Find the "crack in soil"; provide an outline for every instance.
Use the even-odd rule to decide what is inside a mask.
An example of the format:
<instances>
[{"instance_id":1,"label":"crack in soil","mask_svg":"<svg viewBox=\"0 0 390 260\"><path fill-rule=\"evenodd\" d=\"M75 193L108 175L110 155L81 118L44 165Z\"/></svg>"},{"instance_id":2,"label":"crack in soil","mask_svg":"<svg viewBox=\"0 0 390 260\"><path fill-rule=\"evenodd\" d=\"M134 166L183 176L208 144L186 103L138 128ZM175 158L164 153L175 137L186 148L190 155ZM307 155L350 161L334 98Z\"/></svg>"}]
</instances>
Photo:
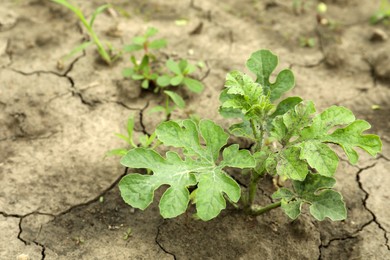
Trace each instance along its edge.
<instances>
[{"instance_id":1,"label":"crack in soil","mask_svg":"<svg viewBox=\"0 0 390 260\"><path fill-rule=\"evenodd\" d=\"M373 165L359 170L356 175L356 180L358 184L360 189L365 193L365 197L363 199L363 205L366 210L370 213L372 217L372 221L370 222L375 222L378 227L384 232L385 244L385 245L390 252L389 239L387 235L388 232L387 231L377 219L376 215L375 214L367 205L367 201L369 197L369 194L364 188L360 178L360 174L365 170L373 167L377 164L375 162ZM362 226L361 231L365 226L369 225L367 224Z\"/></svg>"},{"instance_id":2,"label":"crack in soil","mask_svg":"<svg viewBox=\"0 0 390 260\"><path fill-rule=\"evenodd\" d=\"M25 218L32 215L43 215L53 217L53 221L54 220L58 217L66 214L77 208L84 206L86 206L99 200L100 197L103 196L117 185L121 179L121 178L127 174L128 168L125 168L125 169L124 173L117 178L110 186L102 191L102 192L92 199L86 202L75 205L71 207L64 211L63 211L56 215L54 214L36 211L31 212L24 215L16 214L11 214L4 212L0 211L0 215L1 215L7 218L8 217L19 218L19 225L18 223L19 231L17 237L17 239L21 241L26 246L31 244L32 243L42 248L41 252L42 258L40 259L45 259L46 255L46 249L45 245L35 240L31 241L26 240L21 237L23 230L22 225L24 218Z\"/></svg>"},{"instance_id":3,"label":"crack in soil","mask_svg":"<svg viewBox=\"0 0 390 260\"><path fill-rule=\"evenodd\" d=\"M42 215L54 217L56 216L50 213L46 213L37 211L33 211L24 215L16 214L9 214L5 212L0 212L0 216L1 215L7 218L10 217L15 218L19 218L19 222L18 225L19 231L17 237L18 240L22 242L25 246L27 246L31 244L31 242L36 245L40 247L41 247L41 252L42 258L40 259L44 260L46 256L46 252L45 254L46 249L44 245L34 240L35 241L30 241L32 242L26 240L21 237L23 231L22 224L22 223L24 219L25 218L32 215Z\"/></svg>"},{"instance_id":4,"label":"crack in soil","mask_svg":"<svg viewBox=\"0 0 390 260\"><path fill-rule=\"evenodd\" d=\"M142 129L141 132L142 130L143 134L145 134L149 136L151 135L146 131L146 128L143 121L143 113L147 108L149 105L149 101L147 101L147 102L143 108L141 109L140 109L139 113L140 121L140 125Z\"/></svg>"},{"instance_id":5,"label":"crack in soil","mask_svg":"<svg viewBox=\"0 0 390 260\"><path fill-rule=\"evenodd\" d=\"M360 227L353 233L349 235L347 235L343 237L338 237L330 239L328 243L324 244L323 245L322 240L319 246L320 255L319 256L319 260L323 259L322 256L322 250L323 248L327 248L335 241L343 241L351 239L356 239L358 234L359 233L364 230L364 228L374 222L384 233L385 245L390 252L389 239L387 235L387 231L380 223L377 219L376 215L375 214L372 210L368 208L367 203L367 201L369 197L369 193L364 189L363 184L360 179L360 175L363 171L374 167L377 163L378 162L373 163L373 164L363 168L357 167L359 166L354 165L352 165L360 170L356 173L356 181L358 184L360 190L362 190L365 195L362 201L363 206L365 210L367 210L370 214L372 218L366 223L365 223ZM349 163L349 161L345 160L343 161L345 161Z\"/></svg>"},{"instance_id":6,"label":"crack in soil","mask_svg":"<svg viewBox=\"0 0 390 260\"><path fill-rule=\"evenodd\" d=\"M110 191L114 188L116 187L116 186L122 178L123 177L128 173L128 169L126 166L124 173L122 174L112 183L105 189L100 193L96 196L90 200L76 205L72 206L66 210L59 213L60 214L55 215L53 220L60 216L62 216L69 213L75 209L80 207L87 206L97 201L99 201L100 197L104 196Z\"/></svg>"},{"instance_id":7,"label":"crack in soil","mask_svg":"<svg viewBox=\"0 0 390 260\"><path fill-rule=\"evenodd\" d=\"M172 253L165 249L163 246L158 240L160 233L160 228L164 223L165 225L165 220L163 220L157 227L157 231L155 239L155 243L160 247L160 249L164 251L165 253L170 255L174 257L172 258L175 260L177 259L175 255L175 254Z\"/></svg>"}]
</instances>

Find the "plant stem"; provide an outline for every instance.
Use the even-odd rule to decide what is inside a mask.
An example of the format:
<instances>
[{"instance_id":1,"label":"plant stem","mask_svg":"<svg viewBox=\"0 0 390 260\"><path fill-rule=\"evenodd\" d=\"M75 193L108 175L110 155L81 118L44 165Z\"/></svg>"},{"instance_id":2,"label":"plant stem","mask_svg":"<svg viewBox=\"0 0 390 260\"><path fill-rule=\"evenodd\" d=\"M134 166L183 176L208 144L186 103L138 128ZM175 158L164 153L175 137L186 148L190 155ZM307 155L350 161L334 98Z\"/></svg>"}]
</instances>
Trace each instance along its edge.
<instances>
[{"instance_id":1,"label":"plant stem","mask_svg":"<svg viewBox=\"0 0 390 260\"><path fill-rule=\"evenodd\" d=\"M92 39L95 44L97 48L99 53L105 62L109 65L111 65L111 59L109 55L106 51L103 45L100 41L98 37L95 32L89 24L84 15L83 16L80 10L80 17L79 15L80 20L87 30Z\"/></svg>"},{"instance_id":2,"label":"plant stem","mask_svg":"<svg viewBox=\"0 0 390 260\"><path fill-rule=\"evenodd\" d=\"M253 203L257 192L257 183L260 178L260 176L255 174L252 170L251 175L251 177L249 186L248 195L248 199L246 207L247 209L251 209Z\"/></svg>"},{"instance_id":3,"label":"plant stem","mask_svg":"<svg viewBox=\"0 0 390 260\"><path fill-rule=\"evenodd\" d=\"M281 206L281 201L273 203L272 203L268 205L263 207L257 206L255 206L251 207L251 209L250 214L256 216L257 216L273 209L277 208Z\"/></svg>"}]
</instances>

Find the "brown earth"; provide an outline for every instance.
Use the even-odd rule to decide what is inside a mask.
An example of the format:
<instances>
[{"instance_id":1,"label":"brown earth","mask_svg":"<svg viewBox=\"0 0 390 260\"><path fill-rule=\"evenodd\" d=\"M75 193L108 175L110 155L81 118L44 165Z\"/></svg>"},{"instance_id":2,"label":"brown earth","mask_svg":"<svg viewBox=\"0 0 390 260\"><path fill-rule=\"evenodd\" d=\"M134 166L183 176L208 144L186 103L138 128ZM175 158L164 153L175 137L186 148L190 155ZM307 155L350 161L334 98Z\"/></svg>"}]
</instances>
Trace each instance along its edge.
<instances>
[{"instance_id":1,"label":"brown earth","mask_svg":"<svg viewBox=\"0 0 390 260\"><path fill-rule=\"evenodd\" d=\"M124 131L124 126L130 114L137 116L136 133L151 132L164 116L147 112L162 99L149 93L140 93L138 84L121 78L121 69L130 65L126 58L109 67L100 64L93 49L66 62L62 71L57 68L57 61L85 38L85 33L71 13L59 6L44 0L2 0L0 10L0 259L74 259L390 259L389 175L390 163L390 40L381 37L377 42L369 40L376 29L389 36L390 30L386 25L370 25L367 20L376 11L379 1L339 0L325 1L328 5L327 18L334 26L319 26L316 20L315 1L305 10L292 11L292 1L220 1L212 0L176 1L170 0L136 1L108 0L130 17L105 13L97 18L95 28L100 36L118 48L137 34L142 34L148 26L155 26L169 42L165 55L205 61L211 72L204 70L197 76L204 77L205 91L200 95L188 95L186 111L174 113L173 118L182 118L191 113L223 123L217 112L219 91L223 88L225 73L234 69L244 69L244 62L254 50L269 48L280 57L280 68L291 67L296 76L296 87L291 94L315 101L319 110L333 104L347 106L360 118L367 120L373 125L371 132L381 135L384 151L375 159L362 155L358 165L352 166L344 161L339 165L337 189L342 192L348 207L348 219L342 222L314 221L307 213L292 223L279 208L256 218L250 218L231 209L225 210L218 218L208 222L196 221L186 214L175 219L164 220L159 215L156 203L144 212L127 207L120 197L116 184L125 171L116 158L104 158L105 151L124 145L112 134ZM270 179L265 179L259 200L267 203L273 187ZM106 1L78 1L87 14ZM312 37L317 40L314 48L302 48L299 43L299 37ZM182 27L175 24L177 19L185 19L189 22ZM127 241L122 238L129 227L132 231ZM371 105L378 105L380 109L373 110Z\"/></svg>"}]
</instances>

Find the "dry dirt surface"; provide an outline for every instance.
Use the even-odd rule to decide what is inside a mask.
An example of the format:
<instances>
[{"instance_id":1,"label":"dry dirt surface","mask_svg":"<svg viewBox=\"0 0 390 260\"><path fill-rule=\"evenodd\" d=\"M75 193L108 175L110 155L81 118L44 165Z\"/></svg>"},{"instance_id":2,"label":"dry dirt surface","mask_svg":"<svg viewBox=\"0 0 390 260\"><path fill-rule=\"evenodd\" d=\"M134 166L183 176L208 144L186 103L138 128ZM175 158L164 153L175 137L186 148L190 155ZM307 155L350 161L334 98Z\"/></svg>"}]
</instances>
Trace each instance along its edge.
<instances>
[{"instance_id":1,"label":"dry dirt surface","mask_svg":"<svg viewBox=\"0 0 390 260\"><path fill-rule=\"evenodd\" d=\"M342 222L316 221L306 213L293 222L278 208L255 219L228 208L217 218L208 222L195 221L190 214L165 220L160 217L156 203L144 211L135 210L125 204L120 197L117 182L126 172L115 157L104 158L105 151L124 146L114 133L124 132L127 119L132 114L136 119L136 134L150 133L164 115L147 113L154 106L162 102L161 98L150 93L141 93L138 83L122 79L121 70L130 64L127 56L109 67L100 62L93 47L69 59L58 70L57 61L85 39L86 33L72 13L58 5L45 0L1 0L0 15L0 259L390 259L390 177L390 39L390 27L383 24L372 26L367 20L377 9L379 1L344 0L328 0L326 17L332 26L318 25L315 10L316 1L304 1L312 5L303 10L293 10L292 1L270 0L257 1L249 0L234 1L200 0L186 1L161 0L141 1L110 0L118 12L106 12L97 17L95 28L101 38L119 48L150 26L157 27L169 43L163 54L169 57L185 57L193 61L204 61L210 70L198 73L206 88L201 95L187 95L187 110L174 113L172 118L183 118L192 113L223 122L217 112L219 91L223 88L225 73L234 69L242 70L249 55L259 49L268 48L279 56L281 68L290 67L296 76L296 86L292 93L314 101L319 110L334 104L348 107L359 117L372 123L371 132L380 135L383 141L383 152L375 159L362 156L358 165L351 165L344 161L339 165L337 189L343 193L348 209L348 219ZM88 16L106 0L86 1L74 0ZM267 204L273 191L272 181L266 178L258 195ZM298 40L303 37L315 39L315 47L303 48ZM182 19L188 22L183 26L174 22ZM131 228L131 234L126 240L123 235Z\"/></svg>"}]
</instances>

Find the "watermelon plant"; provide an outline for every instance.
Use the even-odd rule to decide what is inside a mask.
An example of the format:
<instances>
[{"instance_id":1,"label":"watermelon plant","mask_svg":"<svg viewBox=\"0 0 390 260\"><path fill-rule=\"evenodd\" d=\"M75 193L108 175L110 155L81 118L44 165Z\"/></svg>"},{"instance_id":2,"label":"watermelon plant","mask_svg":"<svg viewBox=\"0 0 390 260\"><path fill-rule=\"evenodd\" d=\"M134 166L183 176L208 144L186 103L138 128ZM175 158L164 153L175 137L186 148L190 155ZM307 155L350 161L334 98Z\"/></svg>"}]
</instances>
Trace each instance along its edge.
<instances>
[{"instance_id":1,"label":"watermelon plant","mask_svg":"<svg viewBox=\"0 0 390 260\"><path fill-rule=\"evenodd\" d=\"M234 118L238 121L230 126L228 132L211 120L206 119L198 120L189 119L163 122L155 130L156 139L167 147L175 148L162 155L154 148L136 147L129 150L121 159L121 164L132 169L148 169L148 174L131 173L123 177L119 184L120 191L124 201L133 207L144 210L152 203L155 191L162 186L167 187L160 199L159 206L161 215L165 218L172 218L185 213L192 201L196 208L196 217L205 221L215 218L226 206L226 202L232 203L235 207L255 216L279 207L292 219L296 219L301 213L304 204L308 204L310 214L316 219L321 221L328 218L334 221L346 219L347 213L342 195L333 188L336 182L334 175L338 167L339 157L333 149L335 145L341 147L351 163L356 164L359 158L356 148L360 148L373 156L380 152L382 144L379 136L363 133L371 127L367 121L356 119L351 111L341 106L332 106L317 114L313 101L304 101L299 97L287 97L278 102L286 92L294 87L294 76L291 70L287 69L280 71L273 82L269 79L278 64L278 57L268 50L260 50L252 54L246 64L247 68L256 75L256 80L239 71L232 71L226 75L225 89L220 94L220 114L226 118ZM272 196L274 202L268 205L256 205L256 198L259 182L266 175L279 176L286 180L285 186L277 189ZM231 168L241 169L241 173L250 175L248 187L244 189L228 174ZM237 136L250 140L252 144L250 148L242 148L236 143L228 145L229 136Z\"/></svg>"}]
</instances>

